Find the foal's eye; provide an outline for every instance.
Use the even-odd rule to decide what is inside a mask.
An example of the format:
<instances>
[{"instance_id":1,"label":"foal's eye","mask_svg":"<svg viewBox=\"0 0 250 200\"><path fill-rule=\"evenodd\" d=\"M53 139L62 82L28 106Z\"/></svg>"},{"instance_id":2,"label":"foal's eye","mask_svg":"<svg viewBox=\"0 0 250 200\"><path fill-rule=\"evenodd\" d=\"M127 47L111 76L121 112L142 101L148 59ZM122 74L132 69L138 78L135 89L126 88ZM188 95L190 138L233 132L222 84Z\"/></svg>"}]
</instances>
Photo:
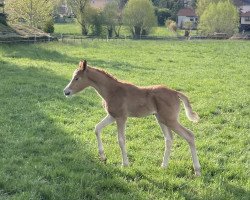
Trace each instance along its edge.
<instances>
[{"instance_id":1,"label":"foal's eye","mask_svg":"<svg viewBox=\"0 0 250 200\"><path fill-rule=\"evenodd\" d=\"M76 82L79 78L77 78L79 77L75 78Z\"/></svg>"}]
</instances>

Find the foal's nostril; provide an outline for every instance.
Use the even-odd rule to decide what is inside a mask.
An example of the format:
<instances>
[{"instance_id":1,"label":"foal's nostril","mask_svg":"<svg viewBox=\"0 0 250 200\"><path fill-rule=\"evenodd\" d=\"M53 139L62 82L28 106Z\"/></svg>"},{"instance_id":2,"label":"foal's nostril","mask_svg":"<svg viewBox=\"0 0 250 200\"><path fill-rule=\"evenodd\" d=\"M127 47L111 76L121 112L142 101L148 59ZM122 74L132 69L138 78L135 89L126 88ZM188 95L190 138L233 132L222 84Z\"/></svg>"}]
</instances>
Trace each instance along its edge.
<instances>
[{"instance_id":1,"label":"foal's nostril","mask_svg":"<svg viewBox=\"0 0 250 200\"><path fill-rule=\"evenodd\" d=\"M68 91L63 93L67 96L70 95L70 92Z\"/></svg>"}]
</instances>

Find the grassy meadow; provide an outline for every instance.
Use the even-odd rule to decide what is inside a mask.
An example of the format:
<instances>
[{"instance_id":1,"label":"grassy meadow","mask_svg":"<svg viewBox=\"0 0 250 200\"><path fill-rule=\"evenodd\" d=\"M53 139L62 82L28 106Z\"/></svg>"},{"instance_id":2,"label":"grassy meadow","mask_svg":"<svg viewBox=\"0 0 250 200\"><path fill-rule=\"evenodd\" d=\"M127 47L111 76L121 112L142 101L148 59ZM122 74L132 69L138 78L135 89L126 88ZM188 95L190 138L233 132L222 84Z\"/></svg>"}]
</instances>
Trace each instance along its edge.
<instances>
[{"instance_id":1,"label":"grassy meadow","mask_svg":"<svg viewBox=\"0 0 250 200\"><path fill-rule=\"evenodd\" d=\"M70 199L99 199L129 200L162 199L229 200L233 199L246 200L250 198L249 155L249 127L250 115L249 111L250 89L250 42L246 41L143 41L121 40L112 41L84 40L81 45L75 45L59 43L46 43L27 45L0 45L0 52L0 159L0 199L25 199ZM108 160L105 165L99 161L94 127L105 115L100 98L93 89L89 88L72 98L64 98L63 89L68 83L80 59L87 59L90 65L98 66L120 79L129 81L141 86L163 84L183 92L189 96L195 111L199 113L201 120L196 124L189 122L182 109L180 121L195 133L197 150L202 169L202 177L195 177L188 145L182 138L175 134L169 167L165 170L160 167L164 149L163 136L153 116L138 119L134 118L128 120L126 133L128 154L131 166L127 168L121 168L121 154L117 141L116 126L113 124L103 130L102 138Z\"/></svg>"},{"instance_id":2,"label":"grassy meadow","mask_svg":"<svg viewBox=\"0 0 250 200\"><path fill-rule=\"evenodd\" d=\"M55 34L75 35L81 35L81 27L79 23L75 22L73 23L57 23L54 25L55 29ZM149 35L150 36L154 36L171 37L175 37L176 35L176 34L168 30L166 27L162 26L163 27L154 27L151 31ZM122 25L120 32L120 36L127 36L131 35L131 34L127 27L123 26ZM177 30L177 34L182 36L184 35L184 31L182 30ZM191 31L191 34L194 35L196 34L196 31ZM105 35L105 31L104 31L103 35L104 37ZM90 31L91 33L91 30Z\"/></svg>"}]
</instances>

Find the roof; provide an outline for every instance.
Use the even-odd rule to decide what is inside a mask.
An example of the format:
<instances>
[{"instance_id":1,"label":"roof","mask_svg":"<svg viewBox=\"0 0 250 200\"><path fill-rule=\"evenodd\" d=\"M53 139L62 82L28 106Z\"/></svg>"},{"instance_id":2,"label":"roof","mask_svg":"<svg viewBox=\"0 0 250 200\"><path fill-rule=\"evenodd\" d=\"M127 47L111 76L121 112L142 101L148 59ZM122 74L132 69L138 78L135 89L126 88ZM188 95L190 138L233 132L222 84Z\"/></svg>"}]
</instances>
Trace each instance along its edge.
<instances>
[{"instance_id":1,"label":"roof","mask_svg":"<svg viewBox=\"0 0 250 200\"><path fill-rule=\"evenodd\" d=\"M182 16L193 17L197 17L197 16L195 12L192 8L184 8L180 10L179 10L177 14L177 16Z\"/></svg>"},{"instance_id":2,"label":"roof","mask_svg":"<svg viewBox=\"0 0 250 200\"><path fill-rule=\"evenodd\" d=\"M242 0L244 5L250 5L250 0Z\"/></svg>"},{"instance_id":3,"label":"roof","mask_svg":"<svg viewBox=\"0 0 250 200\"><path fill-rule=\"evenodd\" d=\"M238 7L246 5L250 5L250 0L233 0L234 4Z\"/></svg>"},{"instance_id":4,"label":"roof","mask_svg":"<svg viewBox=\"0 0 250 200\"><path fill-rule=\"evenodd\" d=\"M250 11L249 11L245 13L241 13L241 17L250 17Z\"/></svg>"}]
</instances>

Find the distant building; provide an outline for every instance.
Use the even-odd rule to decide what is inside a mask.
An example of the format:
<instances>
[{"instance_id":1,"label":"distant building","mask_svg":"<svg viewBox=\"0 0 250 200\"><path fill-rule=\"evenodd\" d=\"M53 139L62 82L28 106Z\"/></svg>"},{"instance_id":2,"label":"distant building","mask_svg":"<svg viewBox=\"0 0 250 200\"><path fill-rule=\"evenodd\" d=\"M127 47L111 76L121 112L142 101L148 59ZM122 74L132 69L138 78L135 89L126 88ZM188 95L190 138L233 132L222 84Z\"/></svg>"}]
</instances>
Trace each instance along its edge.
<instances>
[{"instance_id":1,"label":"distant building","mask_svg":"<svg viewBox=\"0 0 250 200\"><path fill-rule=\"evenodd\" d=\"M103 9L108 2L113 1L111 0L90 0L90 5L95 8L102 9Z\"/></svg>"},{"instance_id":2,"label":"distant building","mask_svg":"<svg viewBox=\"0 0 250 200\"><path fill-rule=\"evenodd\" d=\"M177 14L178 17L177 22L177 26L182 29L185 28L185 23L188 22L192 23L192 27L190 28L195 29L197 28L198 17L195 12L192 8L184 8L180 10L179 11Z\"/></svg>"},{"instance_id":3,"label":"distant building","mask_svg":"<svg viewBox=\"0 0 250 200\"><path fill-rule=\"evenodd\" d=\"M250 0L233 0L234 3L237 8L238 6L238 10L239 9L241 13L245 13L249 11L250 11Z\"/></svg>"},{"instance_id":4,"label":"distant building","mask_svg":"<svg viewBox=\"0 0 250 200\"><path fill-rule=\"evenodd\" d=\"M239 9L240 17L240 30L250 30L250 0L233 0L234 5Z\"/></svg>"},{"instance_id":5,"label":"distant building","mask_svg":"<svg viewBox=\"0 0 250 200\"><path fill-rule=\"evenodd\" d=\"M7 17L4 11L4 8L5 4L4 0L0 0L0 23L3 24L7 25L6 19Z\"/></svg>"},{"instance_id":6,"label":"distant building","mask_svg":"<svg viewBox=\"0 0 250 200\"><path fill-rule=\"evenodd\" d=\"M240 16L240 30L243 30L250 31L250 0L233 0L234 5L238 8ZM177 26L182 29L185 28L185 23L188 22L192 22L193 24L193 29L197 28L198 18L198 17L195 12L195 10L190 7L188 7L181 9L177 14L178 17L177 22ZM186 0L188 6L188 2L190 5L190 0Z\"/></svg>"},{"instance_id":7,"label":"distant building","mask_svg":"<svg viewBox=\"0 0 250 200\"><path fill-rule=\"evenodd\" d=\"M0 0L0 13L4 13L4 7L5 3L4 0Z\"/></svg>"},{"instance_id":8,"label":"distant building","mask_svg":"<svg viewBox=\"0 0 250 200\"><path fill-rule=\"evenodd\" d=\"M56 13L62 16L71 16L73 14L71 8L68 6L67 1L68 0L61 0L61 1L58 7L57 8Z\"/></svg>"},{"instance_id":9,"label":"distant building","mask_svg":"<svg viewBox=\"0 0 250 200\"><path fill-rule=\"evenodd\" d=\"M59 6L58 6L56 14L54 18L56 23L59 23L72 22L72 21L75 16L72 10L68 5L66 0L63 0ZM89 2L91 7L99 9L103 9L107 3L112 1L114 0L90 0Z\"/></svg>"},{"instance_id":10,"label":"distant building","mask_svg":"<svg viewBox=\"0 0 250 200\"><path fill-rule=\"evenodd\" d=\"M243 13L241 13L240 18L241 18L240 21L241 19L240 24L241 25L240 29L243 30L249 31L250 29L250 11Z\"/></svg>"},{"instance_id":11,"label":"distant building","mask_svg":"<svg viewBox=\"0 0 250 200\"><path fill-rule=\"evenodd\" d=\"M60 15L67 16L69 16L73 14L71 9L68 5L66 0L64 0L58 8L57 11ZM92 7L97 8L103 9L107 3L113 1L111 0L90 0L89 2ZM1 0L0 1L1 3Z\"/></svg>"}]
</instances>

